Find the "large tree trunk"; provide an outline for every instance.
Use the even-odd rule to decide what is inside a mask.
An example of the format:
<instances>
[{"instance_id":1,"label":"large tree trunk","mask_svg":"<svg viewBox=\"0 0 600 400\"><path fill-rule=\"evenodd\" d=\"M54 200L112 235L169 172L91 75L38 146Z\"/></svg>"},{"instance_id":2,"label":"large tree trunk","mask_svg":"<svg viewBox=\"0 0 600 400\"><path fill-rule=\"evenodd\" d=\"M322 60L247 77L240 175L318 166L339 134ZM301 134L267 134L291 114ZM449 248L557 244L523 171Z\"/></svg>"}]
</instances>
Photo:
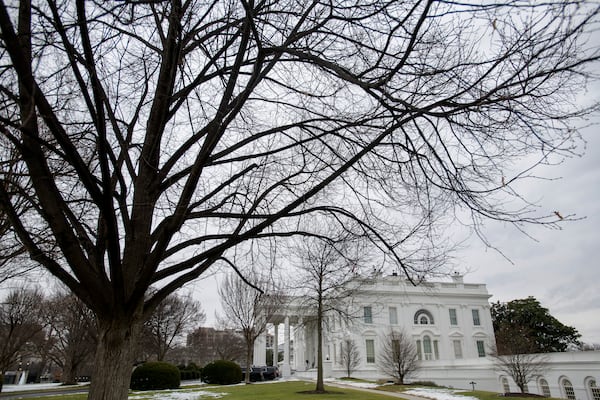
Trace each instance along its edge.
<instances>
[{"instance_id":1,"label":"large tree trunk","mask_svg":"<svg viewBox=\"0 0 600 400\"><path fill-rule=\"evenodd\" d=\"M76 370L75 364L72 357L71 356L67 356L63 369L61 379L63 384L67 385L71 385L76 384L75 377L75 368Z\"/></svg>"},{"instance_id":2,"label":"large tree trunk","mask_svg":"<svg viewBox=\"0 0 600 400\"><path fill-rule=\"evenodd\" d=\"M122 318L109 321L99 321L98 342L95 358L95 369L92 379L88 399L93 400L127 400L130 383L130 378L135 357L135 350L141 322L130 319Z\"/></svg>"},{"instance_id":3,"label":"large tree trunk","mask_svg":"<svg viewBox=\"0 0 600 400\"><path fill-rule=\"evenodd\" d=\"M253 348L254 344L249 337L248 335L246 338L246 368L245 379L245 383L248 384L250 383L250 377L253 354Z\"/></svg>"}]
</instances>

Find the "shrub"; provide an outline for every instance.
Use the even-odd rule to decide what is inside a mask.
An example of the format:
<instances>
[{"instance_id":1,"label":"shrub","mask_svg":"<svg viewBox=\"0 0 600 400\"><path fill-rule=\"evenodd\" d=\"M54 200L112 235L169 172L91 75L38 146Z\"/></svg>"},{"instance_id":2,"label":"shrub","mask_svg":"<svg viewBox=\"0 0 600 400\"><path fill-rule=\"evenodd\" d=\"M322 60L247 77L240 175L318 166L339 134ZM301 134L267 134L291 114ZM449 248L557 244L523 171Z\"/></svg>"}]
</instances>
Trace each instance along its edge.
<instances>
[{"instance_id":1,"label":"shrub","mask_svg":"<svg viewBox=\"0 0 600 400\"><path fill-rule=\"evenodd\" d=\"M226 385L229 384L236 384L242 381L242 373L239 365L231 361L222 360L218 360L204 366L202 370L202 380L207 383L220 384Z\"/></svg>"},{"instance_id":2,"label":"shrub","mask_svg":"<svg viewBox=\"0 0 600 400\"><path fill-rule=\"evenodd\" d=\"M132 374L130 387L134 390L149 390L172 389L179 388L181 378L179 369L175 366L168 363L160 362L148 362L137 367Z\"/></svg>"},{"instance_id":3,"label":"shrub","mask_svg":"<svg viewBox=\"0 0 600 400\"><path fill-rule=\"evenodd\" d=\"M434 382L432 381L412 381L414 382L410 382L409 385L421 386L436 387L441 387Z\"/></svg>"},{"instance_id":4,"label":"shrub","mask_svg":"<svg viewBox=\"0 0 600 400\"><path fill-rule=\"evenodd\" d=\"M199 367L194 363L191 363L186 366L184 365L179 365L178 367L180 371L181 376L181 380L196 380L200 379L202 369Z\"/></svg>"}]
</instances>

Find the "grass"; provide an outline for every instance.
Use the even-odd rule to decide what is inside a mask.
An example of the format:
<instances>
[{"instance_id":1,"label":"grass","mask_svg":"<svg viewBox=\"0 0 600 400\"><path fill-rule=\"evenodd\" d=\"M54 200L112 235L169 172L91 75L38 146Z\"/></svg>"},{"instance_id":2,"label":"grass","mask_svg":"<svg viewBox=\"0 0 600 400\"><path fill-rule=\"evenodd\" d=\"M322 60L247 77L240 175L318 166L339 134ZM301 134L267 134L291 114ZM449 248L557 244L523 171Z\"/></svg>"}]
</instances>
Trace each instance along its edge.
<instances>
[{"instance_id":1,"label":"grass","mask_svg":"<svg viewBox=\"0 0 600 400\"><path fill-rule=\"evenodd\" d=\"M258 399L265 400L377 400L390 400L390 396L367 393L358 390L325 386L327 390L333 392L329 394L302 394L298 392L315 390L315 382L293 381L264 384L200 387L195 387L200 391L227 394L221 398L227 400L254 400ZM137 392L132 392L129 397L130 400L146 400L151 399L156 400L160 398L156 395L162 394L165 395L171 391L158 392L154 391L143 392L139 391ZM87 394L69 394L67 395L52 395L51 400L86 400ZM187 392L191 391L192 387L186 387L182 389L174 392ZM47 400L50 398L41 396L42 397L29 398L29 400ZM210 400L213 398L205 396L197 398Z\"/></svg>"},{"instance_id":2,"label":"grass","mask_svg":"<svg viewBox=\"0 0 600 400\"><path fill-rule=\"evenodd\" d=\"M224 394L222 400L254 400L258 399L265 400L386 400L393 399L389 396L384 394L375 394L355 389L334 387L326 387L330 394L305 394L301 392L314 390L315 382L293 381L264 384L221 386L212 386L208 387L200 386L191 387L187 386L180 390L174 391L164 391L132 392L129 397L130 400L156 400L168 397L168 393L192 392L194 388L200 391ZM478 391L461 391L459 395L475 397L480 400L532 400L532 397L514 397L506 398L494 392ZM395 392L400 393L407 390L425 387L420 385L386 385L377 388L382 391ZM53 396L50 400L83 400L87 399L87 394L66 394ZM214 399L211 397L198 395L194 400L204 399L209 400ZM29 400L48 400L48 397L36 397ZM560 400L551 398L543 400Z\"/></svg>"},{"instance_id":3,"label":"grass","mask_svg":"<svg viewBox=\"0 0 600 400\"><path fill-rule=\"evenodd\" d=\"M291 381L293 382L286 382L266 384L260 384L240 386L221 387L210 390L221 393L228 393L226 400L254 400L258 399L265 400L326 400L389 400L390 396L373 394L358 390L326 386L326 390L333 392L329 394L302 394L298 392L315 390L315 382Z\"/></svg>"}]
</instances>

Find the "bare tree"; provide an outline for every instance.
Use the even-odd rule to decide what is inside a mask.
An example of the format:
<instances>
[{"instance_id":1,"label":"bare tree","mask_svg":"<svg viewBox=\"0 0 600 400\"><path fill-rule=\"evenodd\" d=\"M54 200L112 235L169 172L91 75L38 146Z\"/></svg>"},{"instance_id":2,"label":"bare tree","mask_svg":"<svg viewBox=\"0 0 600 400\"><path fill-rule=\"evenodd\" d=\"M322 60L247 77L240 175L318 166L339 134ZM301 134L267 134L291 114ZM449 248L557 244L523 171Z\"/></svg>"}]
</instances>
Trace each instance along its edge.
<instances>
[{"instance_id":1,"label":"bare tree","mask_svg":"<svg viewBox=\"0 0 600 400\"><path fill-rule=\"evenodd\" d=\"M7 216L0 207L0 285L8 281L27 273L36 266L28 258L25 246L19 240ZM18 158L18 153L7 144L5 136L0 136L0 168L2 176L9 177L9 179L14 181L23 182L22 176L26 173ZM7 180L3 180L0 184L5 184L4 190L10 198L16 198L14 204L14 208L18 215L24 215L30 205L26 200L11 192L14 188L9 184Z\"/></svg>"},{"instance_id":2,"label":"bare tree","mask_svg":"<svg viewBox=\"0 0 600 400\"><path fill-rule=\"evenodd\" d=\"M340 345L340 355L339 362L344 368L347 374L347 377L351 377L352 372L361 364L360 352L354 340L349 339L345 339Z\"/></svg>"},{"instance_id":3,"label":"bare tree","mask_svg":"<svg viewBox=\"0 0 600 400\"><path fill-rule=\"evenodd\" d=\"M83 365L93 360L97 339L97 331L93 313L81 300L71 293L59 293L48 301L45 312L49 332L47 341L50 345L47 356L62 369L61 380L64 384L75 384L77 375Z\"/></svg>"},{"instance_id":4,"label":"bare tree","mask_svg":"<svg viewBox=\"0 0 600 400\"><path fill-rule=\"evenodd\" d=\"M21 353L26 351L25 346L37 335L43 330L41 311L43 300L42 294L38 290L19 288L11 291L0 303L0 392L4 381L4 374L8 367L17 361L19 357L26 355Z\"/></svg>"},{"instance_id":5,"label":"bare tree","mask_svg":"<svg viewBox=\"0 0 600 400\"><path fill-rule=\"evenodd\" d=\"M250 384L250 375L253 356L254 344L257 338L266 331L267 325L275 314L281 309L284 299L280 291L272 282L255 279L252 284L242 279L239 275L231 273L222 281L219 291L223 311L223 315L219 320L221 324L240 331L244 339L245 345L245 363L246 367L245 382Z\"/></svg>"},{"instance_id":6,"label":"bare tree","mask_svg":"<svg viewBox=\"0 0 600 400\"><path fill-rule=\"evenodd\" d=\"M329 232L318 237L305 238L301 240L295 250L297 258L296 266L300 272L295 288L302 299L302 305L315 313L314 317L304 316L304 324L315 324L317 339L317 379L315 392L324 394L323 371L323 337L325 317L330 316L347 322L356 316L349 302L359 285L361 274L361 269L364 268L367 254L360 238L353 237L351 233L343 232L333 233Z\"/></svg>"},{"instance_id":7,"label":"bare tree","mask_svg":"<svg viewBox=\"0 0 600 400\"><path fill-rule=\"evenodd\" d=\"M191 331L206 320L206 315L199 302L193 300L190 296L183 297L173 294L162 301L144 324L143 337L141 341L143 353L159 361L163 361L168 353L173 347L177 340L182 339L187 333Z\"/></svg>"},{"instance_id":8,"label":"bare tree","mask_svg":"<svg viewBox=\"0 0 600 400\"><path fill-rule=\"evenodd\" d=\"M193 358L200 366L216 360L225 360L241 362L246 356L246 347L244 339L241 335L230 329L218 329L207 327L200 327L188 335L186 348Z\"/></svg>"},{"instance_id":9,"label":"bare tree","mask_svg":"<svg viewBox=\"0 0 600 400\"><path fill-rule=\"evenodd\" d=\"M495 369L510 376L519 388L522 394L526 392L527 383L533 380L538 376L544 374L548 368L548 357L543 353L536 353L538 346L536 338L528 327L520 327L512 325L506 325L499 327L496 336L496 345L491 349L490 354L494 364Z\"/></svg>"},{"instance_id":10,"label":"bare tree","mask_svg":"<svg viewBox=\"0 0 600 400\"><path fill-rule=\"evenodd\" d=\"M378 357L378 367L384 374L395 379L395 383L401 385L405 383L405 380L412 376L419 370L420 366L418 358L417 348L405 331L401 330L391 330L383 339L381 343L380 353Z\"/></svg>"},{"instance_id":11,"label":"bare tree","mask_svg":"<svg viewBox=\"0 0 600 400\"><path fill-rule=\"evenodd\" d=\"M85 1L27 0L0 2L0 130L24 172L17 177L0 169L0 211L32 259L58 278L97 315L99 335L90 399L125 399L138 331L157 305L171 293L234 254L239 247L259 249L291 236L312 232L303 222L308 215L358 222L378 247L411 278L424 274L418 251L434 249L436 232L426 227L431 214L467 210L477 230L486 217L521 226L526 223L554 224L573 217L569 213L539 212L516 192L515 182L532 177L531 166L557 162L578 152L577 119L593 109L575 105L599 53L585 41L599 18L596 4L554 0L539 2L374 1L355 7L342 2L254 1ZM423 222L420 244L399 241L415 224L405 225L408 218ZM516 171L520 159L530 163ZM148 295L153 286L161 289Z\"/></svg>"}]
</instances>

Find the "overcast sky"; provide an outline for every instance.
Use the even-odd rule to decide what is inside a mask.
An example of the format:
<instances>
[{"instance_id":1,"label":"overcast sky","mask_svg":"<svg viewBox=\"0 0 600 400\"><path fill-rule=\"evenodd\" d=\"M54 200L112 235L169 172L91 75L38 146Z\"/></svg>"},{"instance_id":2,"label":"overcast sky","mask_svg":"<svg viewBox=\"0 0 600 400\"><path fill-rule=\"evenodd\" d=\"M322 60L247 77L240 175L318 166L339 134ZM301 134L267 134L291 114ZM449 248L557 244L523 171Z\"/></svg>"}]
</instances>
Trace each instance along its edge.
<instances>
[{"instance_id":1,"label":"overcast sky","mask_svg":"<svg viewBox=\"0 0 600 400\"><path fill-rule=\"evenodd\" d=\"M581 333L583 341L600 343L600 270L599 266L600 252L600 137L597 126L583 130L587 145L586 153L583 157L568 160L562 165L541 171L545 177L562 177L549 183L541 181L529 187L529 198L539 199L543 210L558 211L563 215L574 214L585 219L564 224L561 230L534 228L529 230L537 242L505 226L495 226L488 230L489 239L504 252L514 265L495 252L486 249L480 242L473 240L468 247L457 254L460 260L473 270L464 280L486 283L493 301L503 301L534 296L557 318L565 324L573 326Z\"/></svg>"},{"instance_id":2,"label":"overcast sky","mask_svg":"<svg viewBox=\"0 0 600 400\"><path fill-rule=\"evenodd\" d=\"M538 181L526 187L526 196L531 200L538 200L543 213L558 211L563 215L575 214L584 219L563 224L561 230L536 227L529 227L528 232L535 240L520 233L511 227L499 224L487 226L486 233L492 244L502 250L509 261L497 252L486 248L479 239L470 240L455 256L457 267L471 270L465 277L465 282L486 284L493 301L506 301L533 296L557 318L563 323L577 328L585 342L600 343L600 269L598 265L600 242L600 137L597 126L583 130L587 146L584 157L566 160L562 165L539 170L537 174L547 178L559 178L551 181ZM218 276L212 275L205 277L193 285L196 298L200 300L208 316L208 324L214 324L214 313L220 309L217 292Z\"/></svg>"}]
</instances>

